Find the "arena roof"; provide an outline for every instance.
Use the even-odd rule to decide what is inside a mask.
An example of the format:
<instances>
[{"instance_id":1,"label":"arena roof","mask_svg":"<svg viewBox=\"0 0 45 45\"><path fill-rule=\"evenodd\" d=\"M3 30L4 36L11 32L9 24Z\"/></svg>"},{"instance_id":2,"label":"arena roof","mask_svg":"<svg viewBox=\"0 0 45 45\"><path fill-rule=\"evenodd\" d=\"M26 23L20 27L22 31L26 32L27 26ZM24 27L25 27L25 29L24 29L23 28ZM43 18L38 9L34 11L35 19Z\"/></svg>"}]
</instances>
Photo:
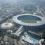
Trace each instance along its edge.
<instances>
[{"instance_id":1,"label":"arena roof","mask_svg":"<svg viewBox=\"0 0 45 45\"><path fill-rule=\"evenodd\" d=\"M45 18L41 16L30 14L19 14L21 15L17 15L13 17L13 21L18 24L28 26L39 26L45 24ZM28 23L22 22L22 21L18 19L18 17L23 16L25 15L29 15L33 16L38 17L42 20L36 23Z\"/></svg>"}]
</instances>

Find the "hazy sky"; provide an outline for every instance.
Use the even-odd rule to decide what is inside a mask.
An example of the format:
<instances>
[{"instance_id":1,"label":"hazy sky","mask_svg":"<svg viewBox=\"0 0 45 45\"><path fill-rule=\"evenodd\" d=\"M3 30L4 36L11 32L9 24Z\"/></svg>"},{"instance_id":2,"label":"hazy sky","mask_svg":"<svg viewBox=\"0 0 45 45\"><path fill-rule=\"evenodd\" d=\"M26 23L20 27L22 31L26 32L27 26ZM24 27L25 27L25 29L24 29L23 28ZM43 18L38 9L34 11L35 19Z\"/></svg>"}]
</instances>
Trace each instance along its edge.
<instances>
[{"instance_id":1,"label":"hazy sky","mask_svg":"<svg viewBox=\"0 0 45 45\"><path fill-rule=\"evenodd\" d=\"M45 1L45 0L0 0L0 2L16 2L14 3L18 2L22 1L20 2L24 1L25 2L26 1L33 2L31 1L36 2L37 1L41 2Z\"/></svg>"}]
</instances>

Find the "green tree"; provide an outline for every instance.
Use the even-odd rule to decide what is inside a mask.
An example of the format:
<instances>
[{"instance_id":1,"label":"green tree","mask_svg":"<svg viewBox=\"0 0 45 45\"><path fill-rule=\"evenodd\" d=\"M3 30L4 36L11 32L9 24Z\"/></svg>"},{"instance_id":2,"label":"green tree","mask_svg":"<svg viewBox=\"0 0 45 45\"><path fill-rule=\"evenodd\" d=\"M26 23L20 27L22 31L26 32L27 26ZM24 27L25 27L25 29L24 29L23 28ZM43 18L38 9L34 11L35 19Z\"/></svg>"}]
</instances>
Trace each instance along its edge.
<instances>
[{"instance_id":1,"label":"green tree","mask_svg":"<svg viewBox=\"0 0 45 45\"><path fill-rule=\"evenodd\" d=\"M42 35L42 38L45 39L45 30Z\"/></svg>"},{"instance_id":2,"label":"green tree","mask_svg":"<svg viewBox=\"0 0 45 45\"><path fill-rule=\"evenodd\" d=\"M2 31L0 29L0 38L2 35Z\"/></svg>"}]
</instances>

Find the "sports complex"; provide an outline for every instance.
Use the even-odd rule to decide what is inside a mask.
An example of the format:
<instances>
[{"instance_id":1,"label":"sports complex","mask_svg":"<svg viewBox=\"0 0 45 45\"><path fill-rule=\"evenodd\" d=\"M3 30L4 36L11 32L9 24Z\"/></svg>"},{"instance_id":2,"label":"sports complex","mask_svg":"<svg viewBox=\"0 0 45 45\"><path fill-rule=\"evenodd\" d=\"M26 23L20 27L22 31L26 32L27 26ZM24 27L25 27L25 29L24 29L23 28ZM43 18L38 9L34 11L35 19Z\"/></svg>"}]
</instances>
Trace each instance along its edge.
<instances>
[{"instance_id":1,"label":"sports complex","mask_svg":"<svg viewBox=\"0 0 45 45\"><path fill-rule=\"evenodd\" d=\"M41 16L38 16L38 15L33 15L33 14L20 14L20 15L17 15L13 17L13 21L16 26L20 26L20 28L15 33L10 33L15 36L14 37L20 37L21 38L20 36L22 34L22 32L24 32L24 34L22 35L22 41L21 42L23 42L23 43L27 44L27 45L30 44L30 45L36 45L37 43L41 45L41 40L43 43L44 39L41 39L39 34L37 33L36 32L40 32L43 31L43 29L45 29L45 18ZM34 32L35 32L35 33ZM40 40L40 41L39 41Z\"/></svg>"}]
</instances>

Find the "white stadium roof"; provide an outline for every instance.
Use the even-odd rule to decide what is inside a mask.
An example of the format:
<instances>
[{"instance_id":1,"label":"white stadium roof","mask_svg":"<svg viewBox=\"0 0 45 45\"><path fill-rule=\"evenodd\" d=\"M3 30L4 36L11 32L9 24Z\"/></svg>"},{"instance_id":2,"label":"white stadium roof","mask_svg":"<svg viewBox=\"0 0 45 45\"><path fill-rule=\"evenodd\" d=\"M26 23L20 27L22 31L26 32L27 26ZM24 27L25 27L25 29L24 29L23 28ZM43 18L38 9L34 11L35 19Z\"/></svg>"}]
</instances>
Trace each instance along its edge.
<instances>
[{"instance_id":1,"label":"white stadium roof","mask_svg":"<svg viewBox=\"0 0 45 45\"><path fill-rule=\"evenodd\" d=\"M37 15L29 14L19 14L21 15L17 15L13 17L13 21L18 24L28 26L37 26L45 24L45 18ZM25 15L29 15L38 17L42 20L37 23L27 23L23 22L20 20L18 20L18 17L23 16Z\"/></svg>"}]
</instances>

